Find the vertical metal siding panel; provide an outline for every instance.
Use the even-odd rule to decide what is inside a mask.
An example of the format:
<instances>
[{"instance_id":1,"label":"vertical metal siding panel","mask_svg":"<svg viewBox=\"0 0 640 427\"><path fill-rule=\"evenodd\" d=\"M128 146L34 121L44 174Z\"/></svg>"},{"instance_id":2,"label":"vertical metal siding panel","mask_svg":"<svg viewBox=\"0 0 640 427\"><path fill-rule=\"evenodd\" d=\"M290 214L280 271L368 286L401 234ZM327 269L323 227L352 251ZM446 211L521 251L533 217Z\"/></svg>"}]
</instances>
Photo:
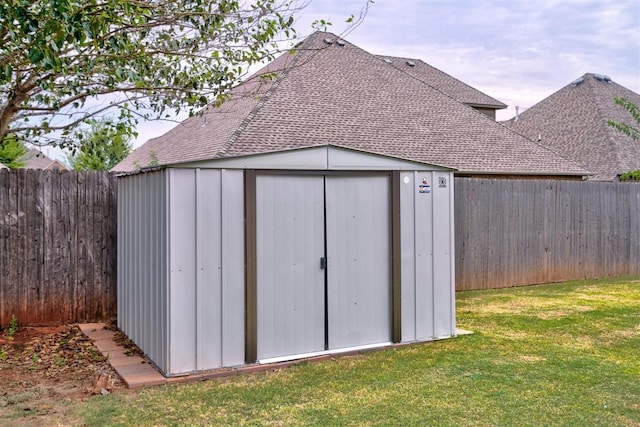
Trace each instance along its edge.
<instances>
[{"instance_id":1,"label":"vertical metal siding panel","mask_svg":"<svg viewBox=\"0 0 640 427\"><path fill-rule=\"evenodd\" d=\"M117 182L118 189L117 196L117 234L118 238L117 241L117 323L119 328L124 331L128 328L128 318L129 314L125 310L127 298L126 291L128 282L127 278L128 268L126 262L128 255L128 249L130 236L127 232L128 224L128 215L127 217L129 203L128 196L128 178L120 178Z\"/></svg>"},{"instance_id":2,"label":"vertical metal siding panel","mask_svg":"<svg viewBox=\"0 0 640 427\"><path fill-rule=\"evenodd\" d=\"M346 177L326 176L326 187L328 278L328 322L329 345L331 349L387 342L391 340L390 216L390 176L356 176Z\"/></svg>"},{"instance_id":3,"label":"vertical metal siding panel","mask_svg":"<svg viewBox=\"0 0 640 427\"><path fill-rule=\"evenodd\" d=\"M169 169L170 178L169 203L171 214L169 228L170 242L169 249L170 253L169 332L169 353L170 357L169 374L176 374L190 372L196 370L196 273L195 269L196 261L195 184L195 171L186 169Z\"/></svg>"},{"instance_id":4,"label":"vertical metal siding panel","mask_svg":"<svg viewBox=\"0 0 640 427\"><path fill-rule=\"evenodd\" d=\"M138 329L140 347L145 349L148 354L151 351L150 344L152 342L153 332L149 332L149 323L148 318L150 313L149 300L150 291L149 274L149 239L152 238L151 234L149 216L150 210L150 184L152 180L148 174L142 174L138 180L139 188L139 192L137 202L138 221L136 233L138 237L138 243L137 252L139 257L137 265L137 283L136 287L137 291L136 300L139 330Z\"/></svg>"},{"instance_id":5,"label":"vertical metal siding panel","mask_svg":"<svg viewBox=\"0 0 640 427\"><path fill-rule=\"evenodd\" d=\"M416 340L431 340L434 336L433 313L434 308L433 289L433 195L434 176L432 172L415 172L415 182L419 185L426 179L431 188L431 193L415 193L415 269L416 291L415 303L416 317Z\"/></svg>"},{"instance_id":6,"label":"vertical metal siding panel","mask_svg":"<svg viewBox=\"0 0 640 427\"><path fill-rule=\"evenodd\" d=\"M166 327L162 324L165 308L160 303L166 293L166 274L163 263L167 253L163 252L165 237L164 193L164 172L150 172L118 179L119 196L118 217L118 304L119 327L162 369L167 370L164 361Z\"/></svg>"},{"instance_id":7,"label":"vertical metal siding panel","mask_svg":"<svg viewBox=\"0 0 640 427\"><path fill-rule=\"evenodd\" d=\"M222 262L221 245L221 187L220 170L205 169L196 171L196 194L197 276L197 291L196 295L197 313L197 370L211 369L220 367L222 362L221 354L222 350L221 287Z\"/></svg>"},{"instance_id":8,"label":"vertical metal siding panel","mask_svg":"<svg viewBox=\"0 0 640 427\"><path fill-rule=\"evenodd\" d=\"M415 182L415 174L411 172L401 172L400 192L401 202L401 266L402 274L401 285L402 289L401 293L402 313L402 342L416 341L416 313L415 298L416 286L415 263L415 224L416 220L415 215L415 195L417 192L417 186Z\"/></svg>"},{"instance_id":9,"label":"vertical metal siding panel","mask_svg":"<svg viewBox=\"0 0 640 427\"><path fill-rule=\"evenodd\" d=\"M131 339L140 346L144 344L141 340L140 331L145 327L141 323L141 313L138 307L140 295L139 287L140 283L140 271L141 267L140 258L140 253L141 249L140 244L143 240L141 236L141 220L142 215L141 208L140 197L143 192L141 192L143 176L137 176L133 183L133 201L132 205L133 211L133 219L131 232L133 240L133 249L130 260L132 264L131 298L130 300L132 304L131 311L133 321Z\"/></svg>"},{"instance_id":10,"label":"vertical metal siding panel","mask_svg":"<svg viewBox=\"0 0 640 427\"><path fill-rule=\"evenodd\" d=\"M166 231L166 214L165 193L166 171L153 172L151 184L150 219L152 225L147 245L151 256L151 269L149 277L151 294L146 297L151 301L150 306L152 310L148 317L149 326L153 340L151 347L154 361L162 370L167 371L165 355L167 351L166 320L165 322L166 311L163 301L165 300L168 291L166 283L166 242L167 238Z\"/></svg>"},{"instance_id":11,"label":"vertical metal siding panel","mask_svg":"<svg viewBox=\"0 0 640 427\"><path fill-rule=\"evenodd\" d=\"M158 326L158 317L162 307L158 304L160 294L163 290L160 278L162 273L158 255L161 241L164 238L161 223L161 202L162 198L160 185L163 172L156 172L150 177L150 181L148 187L150 214L148 220L150 224L150 234L147 244L147 250L149 253L149 259L150 269L148 273L149 289L149 293L146 298L149 302L150 311L147 316L148 332L151 336L150 349L153 355L152 360L156 361L157 365L162 352L160 345L162 341L161 330Z\"/></svg>"},{"instance_id":12,"label":"vertical metal siding panel","mask_svg":"<svg viewBox=\"0 0 640 427\"><path fill-rule=\"evenodd\" d=\"M222 208L221 215L222 279L221 294L222 314L221 318L222 324L222 366L232 366L244 364L244 318L244 280L244 204L243 193L244 183L243 170L221 170L221 192Z\"/></svg>"},{"instance_id":13,"label":"vertical metal siding panel","mask_svg":"<svg viewBox=\"0 0 640 427\"><path fill-rule=\"evenodd\" d=\"M135 282L135 261L134 263L136 237L134 233L135 227L135 215L136 211L135 206L135 179L131 177L126 179L127 193L127 205L124 214L126 217L126 228L125 232L127 237L126 244L126 258L123 262L126 270L123 273L125 277L125 286L124 293L126 299L123 305L126 314L126 318L123 330L133 341L135 332L133 329L135 322L134 313L131 307L135 302L133 301L134 293L133 285Z\"/></svg>"},{"instance_id":14,"label":"vertical metal siding panel","mask_svg":"<svg viewBox=\"0 0 640 427\"><path fill-rule=\"evenodd\" d=\"M324 253L323 200L323 177L313 176L286 176L264 175L257 177L257 272L258 359L262 359L324 350L324 272L320 268L320 259Z\"/></svg>"},{"instance_id":15,"label":"vertical metal siding panel","mask_svg":"<svg viewBox=\"0 0 640 427\"><path fill-rule=\"evenodd\" d=\"M449 311L450 329L452 337L456 335L456 319L455 296L455 214L455 190L454 186L455 182L454 172L449 172L448 174L449 190L448 199L449 205L449 220L450 224L449 231L449 267L450 271L449 292L450 298Z\"/></svg>"},{"instance_id":16,"label":"vertical metal siding panel","mask_svg":"<svg viewBox=\"0 0 640 427\"><path fill-rule=\"evenodd\" d=\"M166 373L169 369L169 301L170 278L169 275L169 258L170 260L169 247L170 238L169 231L169 173L165 169L158 178L159 180L160 193L158 210L161 220L158 233L161 239L157 247L159 261L158 270L160 274L159 281L160 290L158 298L158 314L156 318L159 337L160 338L158 362Z\"/></svg>"},{"instance_id":17,"label":"vertical metal siding panel","mask_svg":"<svg viewBox=\"0 0 640 427\"><path fill-rule=\"evenodd\" d=\"M140 298L138 302L138 308L140 312L142 329L141 336L141 341L148 352L152 351L152 347L154 334L150 328L150 321L149 319L153 312L153 307L151 307L151 297L153 290L151 280L151 273L152 267L150 261L151 252L150 249L150 240L155 238L153 231L152 212L151 205L153 196L152 191L153 177L149 174L144 174L141 181L143 185L140 198L141 208L141 219L140 228L143 232L140 241L140 282L139 286L140 290Z\"/></svg>"},{"instance_id":18,"label":"vertical metal siding panel","mask_svg":"<svg viewBox=\"0 0 640 427\"><path fill-rule=\"evenodd\" d=\"M450 178L448 173L436 172L434 176L433 191L433 231L434 293L434 337L444 337L453 335L451 320L451 282L452 278L451 269L451 257L453 256L450 252L452 246L451 241L451 223ZM442 188L437 184L440 179L446 180L446 187Z\"/></svg>"}]
</instances>

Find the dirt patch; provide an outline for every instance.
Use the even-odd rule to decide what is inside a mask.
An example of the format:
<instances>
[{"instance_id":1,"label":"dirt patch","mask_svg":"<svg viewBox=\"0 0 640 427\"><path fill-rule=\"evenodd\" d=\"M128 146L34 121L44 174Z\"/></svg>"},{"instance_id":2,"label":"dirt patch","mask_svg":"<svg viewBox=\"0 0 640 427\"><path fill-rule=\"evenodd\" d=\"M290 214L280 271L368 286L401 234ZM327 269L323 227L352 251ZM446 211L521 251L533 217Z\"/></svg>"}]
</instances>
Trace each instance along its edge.
<instances>
[{"instance_id":1,"label":"dirt patch","mask_svg":"<svg viewBox=\"0 0 640 427\"><path fill-rule=\"evenodd\" d=\"M47 417L57 414L61 415L72 400L85 399L92 395L109 393L125 387L107 361L75 324L53 327L34 327L6 328L0 332L0 412L0 419L10 420L10 425L47 425Z\"/></svg>"}]
</instances>

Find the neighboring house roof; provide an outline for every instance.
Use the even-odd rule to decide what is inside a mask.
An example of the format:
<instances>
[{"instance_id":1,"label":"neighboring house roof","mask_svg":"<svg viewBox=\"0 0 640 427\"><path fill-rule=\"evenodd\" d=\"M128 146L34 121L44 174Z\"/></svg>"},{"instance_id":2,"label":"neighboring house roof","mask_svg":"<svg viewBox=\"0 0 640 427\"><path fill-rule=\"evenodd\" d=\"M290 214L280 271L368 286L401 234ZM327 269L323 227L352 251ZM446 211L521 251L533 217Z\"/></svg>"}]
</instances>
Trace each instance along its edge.
<instances>
[{"instance_id":1,"label":"neighboring house roof","mask_svg":"<svg viewBox=\"0 0 640 427\"><path fill-rule=\"evenodd\" d=\"M57 160L52 159L47 156L36 148L31 148L22 156L21 160L26 162L24 169L43 169L47 170L49 169L66 170L68 169L64 164Z\"/></svg>"},{"instance_id":2,"label":"neighboring house roof","mask_svg":"<svg viewBox=\"0 0 640 427\"><path fill-rule=\"evenodd\" d=\"M553 175L587 175L583 168L513 131L405 72L330 33L317 32L297 46L295 54L284 54L243 83L232 90L228 100L218 108L208 107L201 113L186 120L162 136L150 140L112 170L121 172L129 172L141 167L262 153L326 144L452 168L468 174ZM268 82L259 77L265 73L275 73L277 78Z\"/></svg>"},{"instance_id":3,"label":"neighboring house roof","mask_svg":"<svg viewBox=\"0 0 640 427\"><path fill-rule=\"evenodd\" d=\"M379 55L378 57L388 62L399 70L403 71L425 83L454 98L460 102L473 107L477 107L495 109L505 109L507 105L493 98L419 59L406 58L383 56Z\"/></svg>"},{"instance_id":4,"label":"neighboring house roof","mask_svg":"<svg viewBox=\"0 0 640 427\"><path fill-rule=\"evenodd\" d=\"M640 169L640 141L623 134L607 124L609 119L638 127L628 112L614 102L614 97L622 97L640 106L640 95L614 82L607 76L588 73L521 113L518 117L505 122L512 129L532 139L537 140L543 145L578 163L595 174L591 179L602 180L614 180L619 174L634 170Z\"/></svg>"}]
</instances>

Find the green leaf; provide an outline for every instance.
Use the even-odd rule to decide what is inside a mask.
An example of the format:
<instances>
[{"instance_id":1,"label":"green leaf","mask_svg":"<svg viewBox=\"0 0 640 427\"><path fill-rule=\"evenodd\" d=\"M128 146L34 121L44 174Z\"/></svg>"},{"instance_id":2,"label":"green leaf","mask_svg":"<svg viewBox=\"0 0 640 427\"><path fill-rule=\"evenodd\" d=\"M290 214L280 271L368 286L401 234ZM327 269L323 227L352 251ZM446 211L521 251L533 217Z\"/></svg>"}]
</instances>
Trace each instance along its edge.
<instances>
[{"instance_id":1,"label":"green leaf","mask_svg":"<svg viewBox=\"0 0 640 427\"><path fill-rule=\"evenodd\" d=\"M44 54L39 48L35 47L31 47L29 50L29 59L32 64L36 64L40 62L44 57Z\"/></svg>"}]
</instances>

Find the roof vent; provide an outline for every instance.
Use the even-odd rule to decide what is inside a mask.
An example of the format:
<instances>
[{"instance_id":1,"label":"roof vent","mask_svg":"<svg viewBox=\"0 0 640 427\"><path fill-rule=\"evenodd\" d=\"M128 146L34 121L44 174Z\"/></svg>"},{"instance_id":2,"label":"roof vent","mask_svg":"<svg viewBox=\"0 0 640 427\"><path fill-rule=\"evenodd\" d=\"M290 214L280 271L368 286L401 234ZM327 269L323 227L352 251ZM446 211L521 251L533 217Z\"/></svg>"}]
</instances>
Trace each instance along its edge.
<instances>
[{"instance_id":1,"label":"roof vent","mask_svg":"<svg viewBox=\"0 0 640 427\"><path fill-rule=\"evenodd\" d=\"M384 58L384 62L388 64L392 64L392 61L388 58Z\"/></svg>"},{"instance_id":2,"label":"roof vent","mask_svg":"<svg viewBox=\"0 0 640 427\"><path fill-rule=\"evenodd\" d=\"M341 40L336 40L336 43L337 45L342 47L345 46L345 42Z\"/></svg>"},{"instance_id":3,"label":"roof vent","mask_svg":"<svg viewBox=\"0 0 640 427\"><path fill-rule=\"evenodd\" d=\"M407 61L406 64L411 67L415 67L416 63L415 65L415 62L411 61Z\"/></svg>"},{"instance_id":4,"label":"roof vent","mask_svg":"<svg viewBox=\"0 0 640 427\"><path fill-rule=\"evenodd\" d=\"M328 38L325 38L324 41L326 44L331 45L333 44L333 41Z\"/></svg>"},{"instance_id":5,"label":"roof vent","mask_svg":"<svg viewBox=\"0 0 640 427\"><path fill-rule=\"evenodd\" d=\"M594 78L598 80L604 82L609 83L611 82L611 78L609 76L605 75L598 74L594 74Z\"/></svg>"},{"instance_id":6,"label":"roof vent","mask_svg":"<svg viewBox=\"0 0 640 427\"><path fill-rule=\"evenodd\" d=\"M577 86L582 83L584 82L584 77L579 77L579 78L573 81L572 84L573 86Z\"/></svg>"}]
</instances>

